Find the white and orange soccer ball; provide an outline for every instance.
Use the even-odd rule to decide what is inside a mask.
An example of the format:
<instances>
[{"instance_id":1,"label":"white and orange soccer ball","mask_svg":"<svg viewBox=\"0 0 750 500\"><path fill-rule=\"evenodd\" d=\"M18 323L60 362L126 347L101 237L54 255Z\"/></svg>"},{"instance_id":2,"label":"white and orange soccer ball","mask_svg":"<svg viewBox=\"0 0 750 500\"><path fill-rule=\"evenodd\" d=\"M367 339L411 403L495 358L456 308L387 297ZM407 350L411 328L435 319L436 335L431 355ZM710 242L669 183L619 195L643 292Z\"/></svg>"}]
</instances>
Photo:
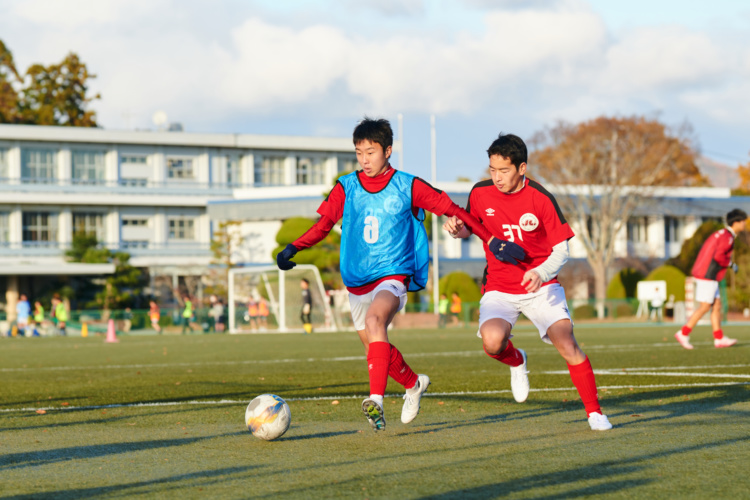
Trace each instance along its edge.
<instances>
[{"instance_id":1,"label":"white and orange soccer ball","mask_svg":"<svg viewBox=\"0 0 750 500\"><path fill-rule=\"evenodd\" d=\"M258 396L251 401L247 407L245 415L245 421L248 429L254 436L264 440L273 440L279 438L289 429L291 421L291 414L290 409L286 402L279 396L271 394L264 394Z\"/></svg>"}]
</instances>

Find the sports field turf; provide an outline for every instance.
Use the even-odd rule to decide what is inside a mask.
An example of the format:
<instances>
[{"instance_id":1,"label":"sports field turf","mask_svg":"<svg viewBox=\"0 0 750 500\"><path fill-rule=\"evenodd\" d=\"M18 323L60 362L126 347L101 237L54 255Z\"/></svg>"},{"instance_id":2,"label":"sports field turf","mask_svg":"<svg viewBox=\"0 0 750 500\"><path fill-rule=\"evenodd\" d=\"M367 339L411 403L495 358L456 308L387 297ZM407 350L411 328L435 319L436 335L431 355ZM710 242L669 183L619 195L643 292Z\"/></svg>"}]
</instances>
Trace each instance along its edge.
<instances>
[{"instance_id":1,"label":"sports field turf","mask_svg":"<svg viewBox=\"0 0 750 500\"><path fill-rule=\"evenodd\" d=\"M101 338L0 338L0 498L172 497L187 498L565 498L593 496L640 498L747 498L750 479L750 326L728 326L724 332L741 340L736 348L714 349L708 327L698 327L692 337L696 350L684 351L672 338L675 327L594 327L582 325L575 333L596 370L602 407L616 428L606 432L591 432L562 358L529 327L518 329L513 344L528 351L532 392L527 403L515 404L509 390L509 369L483 355L479 339L468 329L392 331L391 338L417 372L429 374L432 384L416 420L407 426L400 422L401 387L391 380L386 405L387 430L375 435L358 408L368 390L366 366L357 334L144 336L122 337L119 344L104 344ZM244 408L254 396L268 391L284 397L292 409L292 426L285 436L271 443L256 439L244 428Z\"/></svg>"}]
</instances>

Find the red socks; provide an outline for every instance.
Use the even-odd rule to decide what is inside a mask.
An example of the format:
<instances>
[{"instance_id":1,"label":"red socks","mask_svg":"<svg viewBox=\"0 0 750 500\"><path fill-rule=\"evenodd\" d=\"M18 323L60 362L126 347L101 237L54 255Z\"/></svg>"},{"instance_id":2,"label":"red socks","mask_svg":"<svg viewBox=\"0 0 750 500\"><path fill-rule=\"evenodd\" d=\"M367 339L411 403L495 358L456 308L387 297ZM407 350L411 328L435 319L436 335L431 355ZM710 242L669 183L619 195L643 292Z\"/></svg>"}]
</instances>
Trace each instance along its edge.
<instances>
[{"instance_id":1,"label":"red socks","mask_svg":"<svg viewBox=\"0 0 750 500\"><path fill-rule=\"evenodd\" d=\"M713 337L718 340L722 338L723 338L723 332L720 328L719 330L713 332Z\"/></svg>"},{"instance_id":2,"label":"red socks","mask_svg":"<svg viewBox=\"0 0 750 500\"><path fill-rule=\"evenodd\" d=\"M691 328L686 325L682 327L681 330L683 336L689 336L692 330L692 328Z\"/></svg>"},{"instance_id":3,"label":"red socks","mask_svg":"<svg viewBox=\"0 0 750 500\"><path fill-rule=\"evenodd\" d=\"M579 394L584 405L587 415L596 412L602 413L598 400L597 389L593 369L587 356L585 361L577 365L572 365L568 364L568 368L570 373L571 379Z\"/></svg>"},{"instance_id":4,"label":"red socks","mask_svg":"<svg viewBox=\"0 0 750 500\"><path fill-rule=\"evenodd\" d=\"M515 348L509 339L506 349L500 353L495 355L487 353L485 348L485 353L492 358L497 360L507 365L514 367L520 366L523 362L523 357L519 351Z\"/></svg>"},{"instance_id":5,"label":"red socks","mask_svg":"<svg viewBox=\"0 0 750 500\"><path fill-rule=\"evenodd\" d=\"M385 391L387 383L391 353L391 345L386 342L371 342L369 346L367 357L370 385L370 395L385 395Z\"/></svg>"},{"instance_id":6,"label":"red socks","mask_svg":"<svg viewBox=\"0 0 750 500\"><path fill-rule=\"evenodd\" d=\"M390 347L390 363L388 373L396 382L404 386L404 388L413 388L417 381L418 375L405 362L402 355L398 349L391 344Z\"/></svg>"}]
</instances>

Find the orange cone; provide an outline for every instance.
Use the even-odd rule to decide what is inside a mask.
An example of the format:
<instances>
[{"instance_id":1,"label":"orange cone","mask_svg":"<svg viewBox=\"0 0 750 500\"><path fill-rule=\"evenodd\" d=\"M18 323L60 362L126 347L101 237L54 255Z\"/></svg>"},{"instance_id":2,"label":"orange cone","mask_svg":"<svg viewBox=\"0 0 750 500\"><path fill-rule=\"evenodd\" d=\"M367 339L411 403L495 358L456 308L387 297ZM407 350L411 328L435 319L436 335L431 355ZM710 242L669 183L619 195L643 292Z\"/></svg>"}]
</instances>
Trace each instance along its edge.
<instances>
[{"instance_id":1,"label":"orange cone","mask_svg":"<svg viewBox=\"0 0 750 500\"><path fill-rule=\"evenodd\" d=\"M82 323L81 330L81 337L88 337L88 328L87 323Z\"/></svg>"},{"instance_id":2,"label":"orange cone","mask_svg":"<svg viewBox=\"0 0 750 500\"><path fill-rule=\"evenodd\" d=\"M107 334L105 341L105 342L110 343L115 343L119 342L119 341L116 336L115 326L114 321L113 319L109 319L108 323Z\"/></svg>"}]
</instances>

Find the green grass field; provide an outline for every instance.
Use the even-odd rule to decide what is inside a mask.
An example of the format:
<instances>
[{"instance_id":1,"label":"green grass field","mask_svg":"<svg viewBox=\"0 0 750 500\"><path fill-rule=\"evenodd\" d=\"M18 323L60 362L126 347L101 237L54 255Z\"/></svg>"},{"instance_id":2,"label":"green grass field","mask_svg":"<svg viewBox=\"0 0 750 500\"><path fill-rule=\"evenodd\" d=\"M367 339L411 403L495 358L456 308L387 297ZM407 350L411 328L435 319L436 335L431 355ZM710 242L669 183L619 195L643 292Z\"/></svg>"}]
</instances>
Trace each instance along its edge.
<instances>
[{"instance_id":1,"label":"green grass field","mask_svg":"<svg viewBox=\"0 0 750 500\"><path fill-rule=\"evenodd\" d=\"M392 331L391 339L416 371L430 375L432 384L416 420L407 426L400 422L402 388L391 380L386 405L387 431L375 435L358 408L368 389L365 359L356 334L142 336L122 337L119 344L104 344L102 338L0 338L0 498L174 497L185 498L564 498L594 496L638 498L743 498L748 494L750 454L750 326L728 326L724 332L741 340L735 348L713 349L709 327L698 327L691 338L697 349L685 352L671 337L676 327L597 327L582 325L575 333L596 370L602 407L615 427L610 432L591 432L562 358L529 327L518 328L513 344L528 351L532 391L526 404L515 404L509 390L509 369L484 355L474 329ZM265 442L253 437L244 427L244 409L252 397L269 392L285 397L292 410L292 426L280 440Z\"/></svg>"}]
</instances>

